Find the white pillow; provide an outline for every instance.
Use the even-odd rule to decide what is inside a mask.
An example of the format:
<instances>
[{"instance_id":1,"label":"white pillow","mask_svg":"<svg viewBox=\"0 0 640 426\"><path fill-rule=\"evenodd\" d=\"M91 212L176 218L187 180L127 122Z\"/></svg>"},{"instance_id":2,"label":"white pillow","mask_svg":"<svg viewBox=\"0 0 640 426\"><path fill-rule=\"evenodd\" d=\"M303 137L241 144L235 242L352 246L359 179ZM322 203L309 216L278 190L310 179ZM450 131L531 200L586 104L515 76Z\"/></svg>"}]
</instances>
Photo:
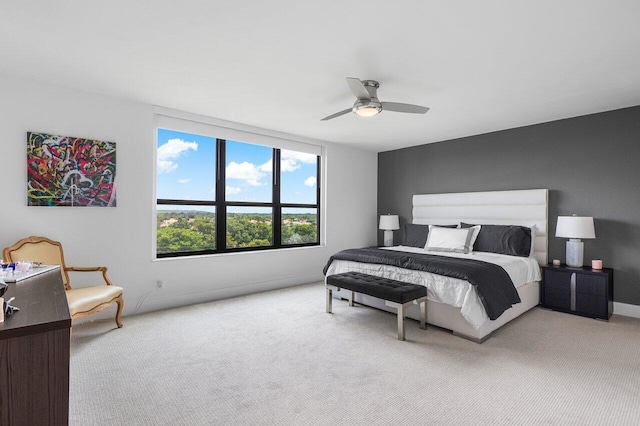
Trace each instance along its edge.
<instances>
[{"instance_id":1,"label":"white pillow","mask_svg":"<svg viewBox=\"0 0 640 426\"><path fill-rule=\"evenodd\" d=\"M425 246L425 250L430 251L464 253L471 253L473 244L471 241L473 234L473 228L444 228L432 225L429 225L429 232Z\"/></svg>"},{"instance_id":2,"label":"white pillow","mask_svg":"<svg viewBox=\"0 0 640 426\"><path fill-rule=\"evenodd\" d=\"M468 228L472 230L471 233L471 238L470 243L471 251L473 251L473 247L476 240L479 234L481 229L481 225L475 225L470 228Z\"/></svg>"},{"instance_id":3,"label":"white pillow","mask_svg":"<svg viewBox=\"0 0 640 426\"><path fill-rule=\"evenodd\" d=\"M481 225L476 225L469 228L473 230L470 244L472 252L473 250L473 246L479 234L481 229ZM462 228L462 223L458 223L457 229L458 228Z\"/></svg>"}]
</instances>

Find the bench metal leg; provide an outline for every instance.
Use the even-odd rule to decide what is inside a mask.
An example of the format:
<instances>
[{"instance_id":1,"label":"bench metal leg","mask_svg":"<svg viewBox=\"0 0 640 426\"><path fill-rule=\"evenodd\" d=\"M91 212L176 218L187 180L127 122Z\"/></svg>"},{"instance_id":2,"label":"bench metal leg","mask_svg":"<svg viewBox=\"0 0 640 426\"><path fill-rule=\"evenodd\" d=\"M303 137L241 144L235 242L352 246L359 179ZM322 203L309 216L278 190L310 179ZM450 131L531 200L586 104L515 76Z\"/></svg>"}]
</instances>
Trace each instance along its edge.
<instances>
[{"instance_id":1,"label":"bench metal leg","mask_svg":"<svg viewBox=\"0 0 640 426\"><path fill-rule=\"evenodd\" d=\"M427 299L428 298L424 297L416 300L415 302L419 304L420 310L420 328L422 329L426 329L426 322L427 318L426 303Z\"/></svg>"},{"instance_id":2,"label":"bench metal leg","mask_svg":"<svg viewBox=\"0 0 640 426\"><path fill-rule=\"evenodd\" d=\"M404 305L399 305L397 314L398 328L398 340L404 341L405 339L405 326L404 328L405 320Z\"/></svg>"},{"instance_id":3,"label":"bench metal leg","mask_svg":"<svg viewBox=\"0 0 640 426\"><path fill-rule=\"evenodd\" d=\"M326 313L332 313L332 300L333 300L332 296L332 292L335 291L340 291L340 288L332 285L326 284Z\"/></svg>"},{"instance_id":4,"label":"bench metal leg","mask_svg":"<svg viewBox=\"0 0 640 426\"><path fill-rule=\"evenodd\" d=\"M422 297L403 304L389 301L385 301L385 304L390 307L397 309L398 340L405 341L405 309L411 305L418 304L420 309L420 329L426 329L426 305L427 297ZM332 292L341 290L337 286L326 284L326 313L332 313ZM349 291L349 306L354 306L354 291Z\"/></svg>"},{"instance_id":5,"label":"bench metal leg","mask_svg":"<svg viewBox=\"0 0 640 426\"><path fill-rule=\"evenodd\" d=\"M397 309L397 313L398 335L398 340L404 341L405 339L404 316L405 316L404 311L405 306L412 304L413 302L406 304L402 304L394 302L389 301L385 301L386 305Z\"/></svg>"},{"instance_id":6,"label":"bench metal leg","mask_svg":"<svg viewBox=\"0 0 640 426\"><path fill-rule=\"evenodd\" d=\"M397 309L398 335L398 340L405 341L405 329L404 325L405 313L405 308L406 308L414 304L418 304L420 308L420 329L426 329L426 302L427 298L423 297L403 304L398 303L389 301L385 301L386 305Z\"/></svg>"}]
</instances>

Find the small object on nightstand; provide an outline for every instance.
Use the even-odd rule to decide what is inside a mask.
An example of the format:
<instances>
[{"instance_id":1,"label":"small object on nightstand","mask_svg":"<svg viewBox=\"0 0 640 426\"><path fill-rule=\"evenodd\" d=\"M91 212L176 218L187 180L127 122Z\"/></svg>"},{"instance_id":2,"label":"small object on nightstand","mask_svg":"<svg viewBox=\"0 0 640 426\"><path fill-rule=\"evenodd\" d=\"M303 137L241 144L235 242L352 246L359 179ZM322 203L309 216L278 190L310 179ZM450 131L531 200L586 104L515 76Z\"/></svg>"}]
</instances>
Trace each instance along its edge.
<instances>
[{"instance_id":1,"label":"small object on nightstand","mask_svg":"<svg viewBox=\"0 0 640 426\"><path fill-rule=\"evenodd\" d=\"M553 259L552 265L553 264L555 266L559 266L561 265L561 261L558 259Z\"/></svg>"},{"instance_id":2,"label":"small object on nightstand","mask_svg":"<svg viewBox=\"0 0 640 426\"><path fill-rule=\"evenodd\" d=\"M601 259L596 259L592 260L592 269L597 270L602 270L603 266L603 263Z\"/></svg>"},{"instance_id":3,"label":"small object on nightstand","mask_svg":"<svg viewBox=\"0 0 640 426\"><path fill-rule=\"evenodd\" d=\"M559 311L598 319L607 320L611 317L613 310L613 269L605 268L598 270L587 267L571 267L563 265L557 266L548 265L542 267L541 295L543 307Z\"/></svg>"}]
</instances>

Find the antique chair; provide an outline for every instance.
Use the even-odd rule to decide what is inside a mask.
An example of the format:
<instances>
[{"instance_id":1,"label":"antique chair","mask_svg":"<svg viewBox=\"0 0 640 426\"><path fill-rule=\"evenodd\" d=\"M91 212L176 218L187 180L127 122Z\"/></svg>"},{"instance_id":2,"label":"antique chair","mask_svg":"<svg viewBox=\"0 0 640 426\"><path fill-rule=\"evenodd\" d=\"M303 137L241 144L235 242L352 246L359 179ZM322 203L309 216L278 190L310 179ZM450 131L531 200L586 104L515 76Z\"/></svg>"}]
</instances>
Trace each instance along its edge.
<instances>
[{"instance_id":1,"label":"antique chair","mask_svg":"<svg viewBox=\"0 0 640 426\"><path fill-rule=\"evenodd\" d=\"M12 246L4 248L3 257L6 262L28 261L35 262L41 262L46 265L60 265L61 272L72 320L98 312L116 302L118 306L115 319L118 328L123 327L120 318L124 304L122 287L115 286L108 280L106 267L70 267L65 265L62 244L44 237L32 236L21 240ZM106 285L99 285L72 289L69 283L68 271L77 272L101 272Z\"/></svg>"}]
</instances>

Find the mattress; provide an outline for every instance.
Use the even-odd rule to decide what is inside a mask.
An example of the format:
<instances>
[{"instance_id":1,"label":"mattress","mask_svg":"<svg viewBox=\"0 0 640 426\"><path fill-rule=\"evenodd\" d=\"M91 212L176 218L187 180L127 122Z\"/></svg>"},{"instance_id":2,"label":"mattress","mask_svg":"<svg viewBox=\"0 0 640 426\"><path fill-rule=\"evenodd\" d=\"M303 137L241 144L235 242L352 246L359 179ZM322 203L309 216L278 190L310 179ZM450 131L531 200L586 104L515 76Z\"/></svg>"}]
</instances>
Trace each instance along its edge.
<instances>
[{"instance_id":1,"label":"mattress","mask_svg":"<svg viewBox=\"0 0 640 426\"><path fill-rule=\"evenodd\" d=\"M427 296L428 300L447 304L459 308L462 316L477 330L489 319L474 286L467 281L422 271L410 270L388 265L370 264L350 261L334 260L327 271L327 276L350 271L354 271L410 283L425 285L427 289ZM535 258L520 257L481 252L473 252L468 254L446 253L437 253L442 256L472 259L488 262L501 266L508 274L516 288L535 281L540 281L541 275L539 264ZM413 253L426 253L423 249L404 246L385 247L385 249Z\"/></svg>"}]
</instances>

